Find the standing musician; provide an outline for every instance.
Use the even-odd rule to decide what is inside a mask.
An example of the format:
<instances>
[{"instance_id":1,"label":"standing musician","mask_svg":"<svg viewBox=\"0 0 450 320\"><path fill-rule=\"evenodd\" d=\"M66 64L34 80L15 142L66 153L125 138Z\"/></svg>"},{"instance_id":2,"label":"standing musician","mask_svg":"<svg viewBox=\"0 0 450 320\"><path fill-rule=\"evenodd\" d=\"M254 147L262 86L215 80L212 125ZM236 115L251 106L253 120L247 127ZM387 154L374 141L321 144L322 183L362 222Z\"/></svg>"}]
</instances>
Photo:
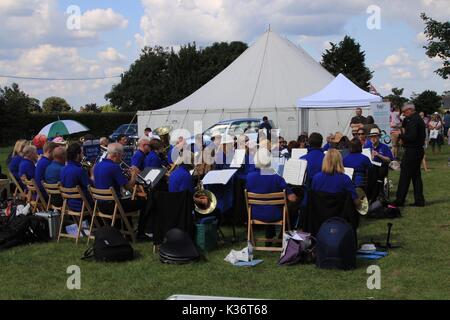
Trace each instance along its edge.
<instances>
[{"instance_id":1,"label":"standing musician","mask_svg":"<svg viewBox=\"0 0 450 320\"><path fill-rule=\"evenodd\" d=\"M146 137L143 137L139 139L138 144L138 149L134 154L131 160L131 166L138 168L141 171L143 171L145 167L145 160L151 149L150 146L150 139Z\"/></svg>"},{"instance_id":2,"label":"standing musician","mask_svg":"<svg viewBox=\"0 0 450 320\"><path fill-rule=\"evenodd\" d=\"M136 183L137 174L137 169L132 167L129 169L130 179L127 179L120 165L124 151L122 145L118 143L113 143L108 146L108 154L106 159L96 165L94 169L94 183L96 188L101 189L108 189L113 187L117 195L121 195L121 188L125 188L131 192ZM145 209L146 201L140 199L136 200L132 200L129 198L121 198L120 202L125 212L130 212L140 210L137 238L145 238L145 231L149 216ZM114 206L114 202L110 201L99 201L98 204L100 210L106 214L113 214Z\"/></svg>"},{"instance_id":3,"label":"standing musician","mask_svg":"<svg viewBox=\"0 0 450 320\"><path fill-rule=\"evenodd\" d=\"M78 185L80 187L90 204L92 204L92 200L88 191L88 185L93 185L92 181L88 175L88 171L84 169L81 163L83 156L82 146L78 143L73 143L68 146L66 151L66 155L67 161L66 165L62 168L60 174L60 178L61 186L65 188L74 188ZM69 199L67 203L70 209L76 211L80 211L82 207L82 203L81 199Z\"/></svg>"}]
</instances>

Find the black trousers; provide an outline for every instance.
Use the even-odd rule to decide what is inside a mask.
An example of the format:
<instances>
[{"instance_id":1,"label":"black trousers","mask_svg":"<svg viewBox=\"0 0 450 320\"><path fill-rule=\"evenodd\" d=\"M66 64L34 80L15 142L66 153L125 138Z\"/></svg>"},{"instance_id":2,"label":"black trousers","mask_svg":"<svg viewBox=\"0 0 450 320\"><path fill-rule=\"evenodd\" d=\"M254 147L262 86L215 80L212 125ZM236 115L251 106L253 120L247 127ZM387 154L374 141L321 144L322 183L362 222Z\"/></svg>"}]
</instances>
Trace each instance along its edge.
<instances>
[{"instance_id":1,"label":"black trousers","mask_svg":"<svg viewBox=\"0 0 450 320\"><path fill-rule=\"evenodd\" d=\"M149 220L149 213L147 209L146 211L146 207L147 201L143 200L120 199L120 202L123 208L125 213L129 212L138 211L140 212L139 216L138 229L138 237L143 236L146 230L146 227ZM114 211L114 205L115 205L113 201L98 201L98 207L102 213L112 215Z\"/></svg>"},{"instance_id":2,"label":"black trousers","mask_svg":"<svg viewBox=\"0 0 450 320\"><path fill-rule=\"evenodd\" d=\"M396 197L396 202L400 204L404 204L408 191L411 180L413 185L415 203L419 204L423 204L425 200L423 194L423 186L421 176L421 163L424 156L424 150L421 146L420 148L405 148L403 157L401 163L401 169L397 192Z\"/></svg>"},{"instance_id":3,"label":"black trousers","mask_svg":"<svg viewBox=\"0 0 450 320\"><path fill-rule=\"evenodd\" d=\"M385 177L387 177L389 169L387 164L383 163L380 167L374 165L370 168L368 173L367 192L367 196L370 203L376 201L380 195L380 194L383 189L383 185Z\"/></svg>"}]
</instances>

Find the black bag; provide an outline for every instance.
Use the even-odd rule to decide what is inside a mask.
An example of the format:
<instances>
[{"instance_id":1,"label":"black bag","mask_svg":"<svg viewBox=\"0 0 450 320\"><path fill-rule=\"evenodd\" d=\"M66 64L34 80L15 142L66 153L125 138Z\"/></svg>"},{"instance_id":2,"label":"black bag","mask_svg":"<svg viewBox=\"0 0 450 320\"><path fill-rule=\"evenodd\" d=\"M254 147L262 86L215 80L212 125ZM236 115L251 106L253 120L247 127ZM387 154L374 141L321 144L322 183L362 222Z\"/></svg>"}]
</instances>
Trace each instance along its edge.
<instances>
[{"instance_id":1,"label":"black bag","mask_svg":"<svg viewBox=\"0 0 450 320\"><path fill-rule=\"evenodd\" d=\"M23 244L28 244L36 242L49 241L48 224L46 220L42 218L33 216L26 216L20 215L10 220L8 224L0 227L0 250L9 248Z\"/></svg>"},{"instance_id":2,"label":"black bag","mask_svg":"<svg viewBox=\"0 0 450 320\"><path fill-rule=\"evenodd\" d=\"M338 217L334 217L329 219L322 224L316 237L317 243L315 248L316 250L316 266L320 268L331 269L338 269L347 270L356 268L356 254L357 248L355 231L353 229L344 219Z\"/></svg>"},{"instance_id":3,"label":"black bag","mask_svg":"<svg viewBox=\"0 0 450 320\"><path fill-rule=\"evenodd\" d=\"M125 239L119 230L113 227L109 226L104 226L95 231L95 240L93 246L88 249L84 254L82 258L83 259L95 258L95 260L100 261L117 261L115 262L131 260L134 258L134 251L132 247L129 242Z\"/></svg>"}]
</instances>

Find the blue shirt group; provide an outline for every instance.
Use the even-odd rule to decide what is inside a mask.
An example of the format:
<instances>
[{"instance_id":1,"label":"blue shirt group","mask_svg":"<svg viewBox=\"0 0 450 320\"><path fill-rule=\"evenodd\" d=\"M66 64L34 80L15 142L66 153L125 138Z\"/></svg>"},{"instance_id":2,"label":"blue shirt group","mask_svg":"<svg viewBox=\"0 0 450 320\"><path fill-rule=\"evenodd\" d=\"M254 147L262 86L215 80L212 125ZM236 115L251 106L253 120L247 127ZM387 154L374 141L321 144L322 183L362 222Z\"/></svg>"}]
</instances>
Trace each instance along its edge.
<instances>
[{"instance_id":1,"label":"blue shirt group","mask_svg":"<svg viewBox=\"0 0 450 320\"><path fill-rule=\"evenodd\" d=\"M36 168L34 162L28 159L25 159L24 157L20 163L19 168L19 172L18 174L20 179L24 174L28 180L34 179L35 177L35 170Z\"/></svg>"},{"instance_id":2,"label":"blue shirt group","mask_svg":"<svg viewBox=\"0 0 450 320\"><path fill-rule=\"evenodd\" d=\"M23 159L24 158L19 155L15 155L11 160L8 166L8 168L11 173L19 182L21 181L19 175L19 169L20 163Z\"/></svg>"},{"instance_id":3,"label":"blue shirt group","mask_svg":"<svg viewBox=\"0 0 450 320\"><path fill-rule=\"evenodd\" d=\"M44 156L42 156L38 161L35 168L35 178L36 184L39 188L43 196L44 196L47 200L48 196L42 184L42 181L45 180L45 173L47 168L50 164L52 161L48 158Z\"/></svg>"},{"instance_id":4,"label":"blue shirt group","mask_svg":"<svg viewBox=\"0 0 450 320\"><path fill-rule=\"evenodd\" d=\"M324 154L321 149L317 148L311 148L306 155L303 156L299 159L306 160L307 162L307 181L306 185L309 186L315 174L316 174L322 170L322 163L325 155Z\"/></svg>"},{"instance_id":5,"label":"blue shirt group","mask_svg":"<svg viewBox=\"0 0 450 320\"><path fill-rule=\"evenodd\" d=\"M248 174L247 179L246 188L248 192L264 194L269 193L279 192L286 190L287 194L291 194L292 190L288 186L286 182L282 177L270 170L262 169L259 171L253 171ZM282 220L282 206L264 205L252 205L252 218L259 220L268 222Z\"/></svg>"},{"instance_id":6,"label":"blue shirt group","mask_svg":"<svg viewBox=\"0 0 450 320\"><path fill-rule=\"evenodd\" d=\"M333 194L345 192L350 192L353 200L358 198L355 187L352 181L346 174L342 173L336 173L332 175L320 172L313 177L312 182L312 190L322 192L331 193Z\"/></svg>"},{"instance_id":7,"label":"blue shirt group","mask_svg":"<svg viewBox=\"0 0 450 320\"><path fill-rule=\"evenodd\" d=\"M363 185L364 179L368 170L371 168L372 164L370 159L366 156L361 153L350 153L343 159L343 163L344 167L353 168L354 170L354 183L357 187Z\"/></svg>"},{"instance_id":8,"label":"blue shirt group","mask_svg":"<svg viewBox=\"0 0 450 320\"><path fill-rule=\"evenodd\" d=\"M60 174L60 178L61 186L68 188L74 188L79 185L81 189L89 202L90 197L87 189L88 185L92 185L92 182L89 178L86 170L84 170L79 162L72 161L68 161L66 165L61 170ZM82 203L81 199L68 199L68 205L70 209L76 211L81 211ZM104 162L111 161L106 159L99 163L96 168Z\"/></svg>"},{"instance_id":9,"label":"blue shirt group","mask_svg":"<svg viewBox=\"0 0 450 320\"><path fill-rule=\"evenodd\" d=\"M137 150L133 155L131 161L131 166L135 166L136 167L141 171L143 171L145 168L145 162L146 156L144 152L140 150Z\"/></svg>"},{"instance_id":10,"label":"blue shirt group","mask_svg":"<svg viewBox=\"0 0 450 320\"><path fill-rule=\"evenodd\" d=\"M179 167L172 172L169 178L169 192L179 192L188 191L192 193L194 193L194 189L193 180L191 175L188 169L187 169L185 165L180 165Z\"/></svg>"},{"instance_id":11,"label":"blue shirt group","mask_svg":"<svg viewBox=\"0 0 450 320\"><path fill-rule=\"evenodd\" d=\"M374 147L372 144L372 150L374 150L383 156L388 157L391 161L394 160L393 154L392 153L390 149L387 145L380 143L379 143L377 147ZM373 161L379 162L383 162L379 157L375 157L374 156Z\"/></svg>"},{"instance_id":12,"label":"blue shirt group","mask_svg":"<svg viewBox=\"0 0 450 320\"><path fill-rule=\"evenodd\" d=\"M161 168L162 167L162 163L161 159L158 154L154 151L150 151L148 155L146 157L144 162L144 166L147 167Z\"/></svg>"},{"instance_id":13,"label":"blue shirt group","mask_svg":"<svg viewBox=\"0 0 450 320\"><path fill-rule=\"evenodd\" d=\"M53 160L47 167L45 171L45 182L51 184L55 184L61 181L61 171L64 166L64 163L61 163L57 161Z\"/></svg>"},{"instance_id":14,"label":"blue shirt group","mask_svg":"<svg viewBox=\"0 0 450 320\"><path fill-rule=\"evenodd\" d=\"M99 189L108 189L112 186L119 197L121 193L121 187L125 186L128 182L127 178L125 177L119 164L116 163L109 159L105 159L96 165L94 169L94 175L95 187Z\"/></svg>"}]
</instances>

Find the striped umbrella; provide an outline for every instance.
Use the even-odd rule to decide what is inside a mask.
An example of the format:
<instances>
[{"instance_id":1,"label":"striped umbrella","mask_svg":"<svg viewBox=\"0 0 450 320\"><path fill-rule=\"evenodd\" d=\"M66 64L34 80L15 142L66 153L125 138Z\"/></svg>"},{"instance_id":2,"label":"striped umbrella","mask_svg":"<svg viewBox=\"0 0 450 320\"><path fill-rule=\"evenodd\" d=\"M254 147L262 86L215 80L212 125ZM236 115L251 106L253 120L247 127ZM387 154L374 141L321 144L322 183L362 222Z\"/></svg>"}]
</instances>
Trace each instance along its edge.
<instances>
[{"instance_id":1,"label":"striped umbrella","mask_svg":"<svg viewBox=\"0 0 450 320\"><path fill-rule=\"evenodd\" d=\"M88 131L90 129L78 122L73 120L59 120L45 126L39 133L44 135L50 138L58 136L58 135L63 136L72 134L80 132Z\"/></svg>"}]
</instances>

